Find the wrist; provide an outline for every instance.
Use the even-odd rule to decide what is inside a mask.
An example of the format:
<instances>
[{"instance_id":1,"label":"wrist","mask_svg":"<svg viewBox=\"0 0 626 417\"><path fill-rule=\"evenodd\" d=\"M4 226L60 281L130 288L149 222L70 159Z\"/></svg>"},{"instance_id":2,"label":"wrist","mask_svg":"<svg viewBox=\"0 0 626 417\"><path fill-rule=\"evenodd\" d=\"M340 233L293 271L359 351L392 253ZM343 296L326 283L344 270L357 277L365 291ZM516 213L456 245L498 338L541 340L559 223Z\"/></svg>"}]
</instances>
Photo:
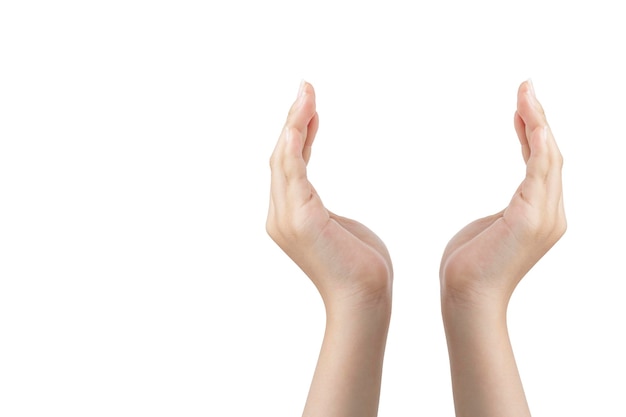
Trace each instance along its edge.
<instances>
[{"instance_id":1,"label":"wrist","mask_svg":"<svg viewBox=\"0 0 626 417\"><path fill-rule=\"evenodd\" d=\"M391 293L387 294L380 294L375 297L371 296L365 297L337 297L330 300L324 300L326 313L328 321L361 321L368 322L389 323L391 314L392 304Z\"/></svg>"},{"instance_id":2,"label":"wrist","mask_svg":"<svg viewBox=\"0 0 626 417\"><path fill-rule=\"evenodd\" d=\"M466 324L485 323L495 324L500 323L506 323L506 317L509 298L498 295L483 293L461 293L442 289L441 298L441 310L444 323L457 322L465 322Z\"/></svg>"},{"instance_id":3,"label":"wrist","mask_svg":"<svg viewBox=\"0 0 626 417\"><path fill-rule=\"evenodd\" d=\"M441 305L443 316L467 315L482 316L505 317L509 302L515 287L510 288L502 285L497 282L489 282L490 280L474 278L472 279L450 279L449 277L443 276L441 280ZM511 282L520 280L512 280L503 279L495 281Z\"/></svg>"},{"instance_id":4,"label":"wrist","mask_svg":"<svg viewBox=\"0 0 626 417\"><path fill-rule=\"evenodd\" d=\"M353 352L349 355L363 354L362 350L364 346L368 346L367 351L371 354L383 354L390 323L391 311L391 303L381 302L376 305L369 305L365 308L361 306L344 305L327 308L325 337L334 341L333 346L337 349Z\"/></svg>"},{"instance_id":5,"label":"wrist","mask_svg":"<svg viewBox=\"0 0 626 417\"><path fill-rule=\"evenodd\" d=\"M327 316L332 316L339 315L343 316L378 315L390 315L392 302L392 289L393 279L391 275L381 275L374 277L362 277L346 279L337 278L328 280L332 285L317 286L326 309ZM322 282L322 280L317 280L312 278L313 282Z\"/></svg>"},{"instance_id":6,"label":"wrist","mask_svg":"<svg viewBox=\"0 0 626 417\"><path fill-rule=\"evenodd\" d=\"M384 356L391 312L391 297L384 295L363 298L345 294L341 298L336 290L333 298L324 298L327 313L324 339L314 377L308 397L304 415L347 416L373 416L377 412Z\"/></svg>"}]
</instances>

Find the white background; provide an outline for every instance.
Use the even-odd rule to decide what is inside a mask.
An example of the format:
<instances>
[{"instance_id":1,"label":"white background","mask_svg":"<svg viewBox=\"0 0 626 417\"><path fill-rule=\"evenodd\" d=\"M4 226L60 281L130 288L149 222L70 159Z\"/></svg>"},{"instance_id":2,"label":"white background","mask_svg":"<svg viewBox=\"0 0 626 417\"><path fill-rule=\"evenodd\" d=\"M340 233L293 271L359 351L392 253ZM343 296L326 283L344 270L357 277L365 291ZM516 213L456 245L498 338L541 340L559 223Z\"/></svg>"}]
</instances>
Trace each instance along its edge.
<instances>
[{"instance_id":1,"label":"white background","mask_svg":"<svg viewBox=\"0 0 626 417\"><path fill-rule=\"evenodd\" d=\"M309 173L327 206L337 213L360 220L378 233L390 248L395 269L394 310L388 343L380 407L380 416L452 416L453 411L446 346L439 312L438 263L447 240L469 221L503 209L525 173L512 122L518 84L531 76L565 158L564 183L569 232L527 276L514 295L509 314L510 333L531 408L535 416L625 416L625 385L624 220L624 116L626 112L625 24L622 2L492 1L387 2L281 1L5 1L0 4L0 416L295 416L302 411L324 329L324 313L316 289L265 234L269 184L269 157L301 78L315 85L321 122Z\"/></svg>"}]
</instances>

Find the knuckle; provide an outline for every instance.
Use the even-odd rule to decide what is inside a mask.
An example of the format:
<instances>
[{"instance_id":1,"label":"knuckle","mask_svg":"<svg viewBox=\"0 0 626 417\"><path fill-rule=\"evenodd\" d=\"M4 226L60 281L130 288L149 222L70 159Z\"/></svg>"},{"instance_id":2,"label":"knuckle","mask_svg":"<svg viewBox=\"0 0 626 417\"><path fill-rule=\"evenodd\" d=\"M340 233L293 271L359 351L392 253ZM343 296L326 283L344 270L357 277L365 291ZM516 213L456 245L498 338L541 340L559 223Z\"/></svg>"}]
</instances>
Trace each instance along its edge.
<instances>
[{"instance_id":1,"label":"knuckle","mask_svg":"<svg viewBox=\"0 0 626 417\"><path fill-rule=\"evenodd\" d=\"M557 152L557 163L559 168L562 169L564 165L564 159L561 153L559 152Z\"/></svg>"},{"instance_id":2,"label":"knuckle","mask_svg":"<svg viewBox=\"0 0 626 417\"><path fill-rule=\"evenodd\" d=\"M543 106L539 101L535 101L535 106L538 112L544 117L544 122L545 120L545 111Z\"/></svg>"},{"instance_id":3,"label":"knuckle","mask_svg":"<svg viewBox=\"0 0 626 417\"><path fill-rule=\"evenodd\" d=\"M279 168L279 158L276 151L274 152L273 152L269 159L269 165L271 170L273 171Z\"/></svg>"}]
</instances>

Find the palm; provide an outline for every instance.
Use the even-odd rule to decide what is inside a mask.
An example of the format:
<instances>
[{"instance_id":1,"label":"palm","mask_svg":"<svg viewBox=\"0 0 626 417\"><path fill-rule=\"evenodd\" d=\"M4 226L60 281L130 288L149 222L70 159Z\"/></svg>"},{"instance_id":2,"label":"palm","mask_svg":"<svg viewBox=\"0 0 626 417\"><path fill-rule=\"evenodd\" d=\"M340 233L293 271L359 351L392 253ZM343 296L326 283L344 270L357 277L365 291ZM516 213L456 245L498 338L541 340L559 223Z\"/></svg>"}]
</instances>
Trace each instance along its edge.
<instances>
[{"instance_id":1,"label":"palm","mask_svg":"<svg viewBox=\"0 0 626 417\"><path fill-rule=\"evenodd\" d=\"M321 292L331 292L336 293L344 291L373 293L385 290L392 276L392 265L389 253L383 241L371 230L357 221L334 214L325 207L312 185L308 183L311 198L298 212L296 222L303 226L301 233L311 244L307 250L300 250L290 255L313 281Z\"/></svg>"},{"instance_id":2,"label":"palm","mask_svg":"<svg viewBox=\"0 0 626 417\"><path fill-rule=\"evenodd\" d=\"M511 292L526 272L524 265L528 264L525 259L520 259L520 235L524 233L525 223L530 209L520 196L519 190L507 208L496 214L479 219L467 225L454 236L448 244L444 253L441 264L441 278L446 281L446 285L465 290L479 286Z\"/></svg>"}]
</instances>

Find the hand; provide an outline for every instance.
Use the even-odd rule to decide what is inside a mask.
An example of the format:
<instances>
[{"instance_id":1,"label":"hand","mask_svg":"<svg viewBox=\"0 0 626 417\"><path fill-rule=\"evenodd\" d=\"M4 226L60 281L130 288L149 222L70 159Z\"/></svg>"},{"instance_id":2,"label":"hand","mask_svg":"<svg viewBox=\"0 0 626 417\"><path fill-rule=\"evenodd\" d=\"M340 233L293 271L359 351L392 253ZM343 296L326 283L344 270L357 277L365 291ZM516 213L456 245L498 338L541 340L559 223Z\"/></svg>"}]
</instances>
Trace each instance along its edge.
<instances>
[{"instance_id":1,"label":"hand","mask_svg":"<svg viewBox=\"0 0 626 417\"><path fill-rule=\"evenodd\" d=\"M561 175L562 157L547 122L542 106L536 98L532 84L526 81L519 88L514 124L522 149L522 153L526 166L526 176L516 191L508 206L499 213L477 220L468 225L452 238L444 252L440 270L442 297L470 303L487 299L501 307L505 308L517 284L532 267L560 238L566 230L566 222L563 205Z\"/></svg>"},{"instance_id":2,"label":"hand","mask_svg":"<svg viewBox=\"0 0 626 417\"><path fill-rule=\"evenodd\" d=\"M307 165L318 126L314 91L311 85L303 82L270 160L271 170L271 196L266 228L272 238L310 278L321 294L327 311L327 323L321 350L304 411L303 416L345 417L349 416L372 417L377 415L384 354L391 310L392 265L386 247L376 235L360 223L334 214L326 209L307 177Z\"/></svg>"},{"instance_id":3,"label":"hand","mask_svg":"<svg viewBox=\"0 0 626 417\"><path fill-rule=\"evenodd\" d=\"M548 125L542 108L529 81L519 87L514 124L522 147L522 153L526 166L526 175L507 207L497 214L483 218L471 223L454 236L444 251L440 271L442 303L442 314L448 347L455 407L457 417L476 416L489 417L494 416L529 417L530 413L508 335L506 313L509 300L517 284L536 262L555 244L565 231L566 223L563 207L561 176L562 158Z\"/></svg>"},{"instance_id":4,"label":"hand","mask_svg":"<svg viewBox=\"0 0 626 417\"><path fill-rule=\"evenodd\" d=\"M370 230L360 223L334 214L327 209L307 177L307 167L313 142L318 129L319 118L316 111L315 92L310 84L303 82L295 102L290 109L286 122L270 160L271 172L271 197L266 227L270 236L313 282L321 294L327 308L352 303L358 306L389 298L391 294L392 266L389 254L383 242Z\"/></svg>"}]
</instances>

